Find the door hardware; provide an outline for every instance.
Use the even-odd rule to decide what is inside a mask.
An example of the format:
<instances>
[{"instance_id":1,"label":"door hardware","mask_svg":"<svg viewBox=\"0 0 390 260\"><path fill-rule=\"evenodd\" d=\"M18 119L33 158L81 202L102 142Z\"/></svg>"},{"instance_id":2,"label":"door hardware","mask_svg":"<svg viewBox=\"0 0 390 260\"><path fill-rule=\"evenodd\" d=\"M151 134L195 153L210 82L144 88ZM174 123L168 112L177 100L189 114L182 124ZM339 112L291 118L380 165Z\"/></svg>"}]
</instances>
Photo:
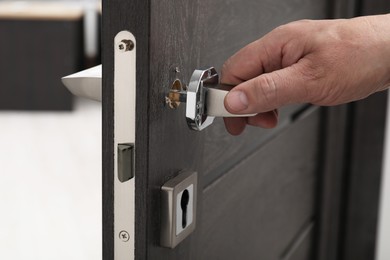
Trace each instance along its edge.
<instances>
[{"instance_id":1,"label":"door hardware","mask_svg":"<svg viewBox=\"0 0 390 260\"><path fill-rule=\"evenodd\" d=\"M134 35L127 31L121 31L114 37L114 130L114 141L113 145L114 155L114 174L113 178L114 192L114 209L112 223L114 231L114 260L132 260L136 257L134 253L135 245L135 172L136 163L134 159L136 151L135 147L136 97L136 41ZM98 101L102 99L102 65L96 67L62 78L64 85L75 95Z\"/></svg>"},{"instance_id":2,"label":"door hardware","mask_svg":"<svg viewBox=\"0 0 390 260\"><path fill-rule=\"evenodd\" d=\"M195 230L196 222L197 185L197 172L187 171L181 171L178 176L170 180L162 186L161 191L161 204L162 208L161 223L161 233L160 244L164 247L174 248Z\"/></svg>"},{"instance_id":3,"label":"door hardware","mask_svg":"<svg viewBox=\"0 0 390 260\"><path fill-rule=\"evenodd\" d=\"M135 176L134 171L136 164L134 159L136 150L135 143L136 113L135 109L136 105L136 41L134 35L127 31L121 31L114 37L114 144L114 191L114 217L113 221L114 233L114 259L119 260L134 260L135 244ZM101 92L101 73L100 75L100 94Z\"/></svg>"},{"instance_id":4,"label":"door hardware","mask_svg":"<svg viewBox=\"0 0 390 260\"><path fill-rule=\"evenodd\" d=\"M102 100L102 65L98 65L98 66L87 69L62 78L63 83L66 87L73 95L93 100L101 102Z\"/></svg>"},{"instance_id":5,"label":"door hardware","mask_svg":"<svg viewBox=\"0 0 390 260\"><path fill-rule=\"evenodd\" d=\"M171 108L177 108L181 102L186 102L186 118L189 128L193 130L200 131L204 129L213 123L215 117L242 117L253 116L256 114L239 115L228 112L224 105L224 100L230 89L231 89L235 86L220 84L218 73L214 67L209 67L211 68L195 70L191 77L188 87L180 82L177 78L172 85L171 89L167 95L166 102Z\"/></svg>"},{"instance_id":6,"label":"door hardware","mask_svg":"<svg viewBox=\"0 0 390 260\"><path fill-rule=\"evenodd\" d=\"M117 159L118 167L118 177L121 182L125 182L129 180L134 177L134 144L118 144L118 161Z\"/></svg>"},{"instance_id":7,"label":"door hardware","mask_svg":"<svg viewBox=\"0 0 390 260\"><path fill-rule=\"evenodd\" d=\"M181 102L186 103L186 120L189 128L196 131L200 131L211 125L216 117L243 117L254 116L255 114L240 115L229 113L224 106L224 100L229 91L234 86L220 84L218 74L212 66L212 68L195 70L193 73L188 86L184 85L180 80L176 79L172 85L169 92L166 97L166 103L172 108L177 108ZM93 68L61 78L64 85L75 95L98 101L101 101L101 65ZM129 42L129 47L123 42L119 42L118 48L120 52L124 52L127 48L133 48Z\"/></svg>"}]
</instances>

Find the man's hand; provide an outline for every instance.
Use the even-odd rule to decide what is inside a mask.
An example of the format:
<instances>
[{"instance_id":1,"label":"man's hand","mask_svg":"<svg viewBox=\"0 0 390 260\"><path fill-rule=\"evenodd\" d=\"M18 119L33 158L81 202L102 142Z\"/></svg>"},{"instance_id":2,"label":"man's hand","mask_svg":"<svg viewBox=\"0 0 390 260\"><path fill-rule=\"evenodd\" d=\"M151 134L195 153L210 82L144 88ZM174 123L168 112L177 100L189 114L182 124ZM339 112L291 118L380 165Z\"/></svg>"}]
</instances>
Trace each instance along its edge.
<instances>
[{"instance_id":1,"label":"man's hand","mask_svg":"<svg viewBox=\"0 0 390 260\"><path fill-rule=\"evenodd\" d=\"M258 113L258 115L250 118L225 118L225 124L228 131L234 135L240 134L244 129L246 124L268 128L274 127L277 123L277 109L287 104L308 103L328 106L340 104L365 98L375 92L386 89L390 84L390 15L381 15L363 17L347 20L326 20L318 21L306 20L294 22L277 28L262 38L246 46L226 61L222 69L222 82L228 84L239 84L227 96L225 100L225 106L229 112L239 114Z\"/></svg>"}]
</instances>

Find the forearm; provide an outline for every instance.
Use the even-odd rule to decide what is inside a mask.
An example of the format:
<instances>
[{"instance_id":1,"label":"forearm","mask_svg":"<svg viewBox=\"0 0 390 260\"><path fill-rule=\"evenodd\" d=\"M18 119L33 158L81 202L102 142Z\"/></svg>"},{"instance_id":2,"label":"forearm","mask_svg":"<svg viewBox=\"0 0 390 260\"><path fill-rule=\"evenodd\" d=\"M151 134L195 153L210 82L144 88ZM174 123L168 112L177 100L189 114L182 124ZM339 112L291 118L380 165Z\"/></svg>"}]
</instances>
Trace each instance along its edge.
<instances>
[{"instance_id":1,"label":"forearm","mask_svg":"<svg viewBox=\"0 0 390 260\"><path fill-rule=\"evenodd\" d=\"M387 86L390 87L390 14L386 14L388 15L384 15L383 19L384 21L384 28L387 28L384 33L386 35L385 38L385 44L384 42L385 48L385 56L387 60L388 68L388 75Z\"/></svg>"},{"instance_id":2,"label":"forearm","mask_svg":"<svg viewBox=\"0 0 390 260\"><path fill-rule=\"evenodd\" d=\"M378 38L378 48L383 51L382 52L383 56L381 57L384 59L384 63L387 71L385 80L387 88L388 87L390 87L390 14L384 14L386 15L367 16L368 21L370 21L370 23Z\"/></svg>"},{"instance_id":3,"label":"forearm","mask_svg":"<svg viewBox=\"0 0 390 260\"><path fill-rule=\"evenodd\" d=\"M387 68L387 73L386 86L390 88L390 14L386 14L384 15L378 15L373 19L377 20L377 23L373 25L375 31L376 30L377 31L381 47L383 50L383 58L385 61L385 65Z\"/></svg>"},{"instance_id":4,"label":"forearm","mask_svg":"<svg viewBox=\"0 0 390 260\"><path fill-rule=\"evenodd\" d=\"M238 84L227 96L225 100L225 105L229 112L238 114L261 113L257 116L247 119L241 122L228 121L226 125L231 133L238 134L243 130L246 124L262 126L266 120L263 113L294 103L309 103L328 106L341 104L362 99L376 92L384 90L390 87L390 14L384 15L364 16L351 19L329 20L306 20L294 22L279 27L258 40L243 48L229 59L225 64L222 71L222 82Z\"/></svg>"},{"instance_id":5,"label":"forearm","mask_svg":"<svg viewBox=\"0 0 390 260\"><path fill-rule=\"evenodd\" d=\"M390 14L385 14L383 15L363 16L345 20L334 20L338 24L338 28L336 31L346 46L349 46L350 50L344 50L350 53L357 51L353 56L357 57L361 54L361 64L354 69L369 81L370 85L375 85L373 92L384 90L390 86ZM360 82L356 82L355 85L358 86ZM338 55L342 57L343 53ZM355 66L352 63L351 68ZM363 75L371 75L369 77Z\"/></svg>"}]
</instances>

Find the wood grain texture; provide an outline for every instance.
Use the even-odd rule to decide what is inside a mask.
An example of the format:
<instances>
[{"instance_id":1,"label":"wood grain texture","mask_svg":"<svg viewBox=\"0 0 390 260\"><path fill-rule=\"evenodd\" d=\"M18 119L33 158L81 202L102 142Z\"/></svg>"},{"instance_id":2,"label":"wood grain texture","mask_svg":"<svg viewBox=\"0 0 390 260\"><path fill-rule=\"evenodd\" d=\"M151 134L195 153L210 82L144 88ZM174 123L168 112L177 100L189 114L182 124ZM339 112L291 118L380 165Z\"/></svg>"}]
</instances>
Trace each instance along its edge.
<instances>
[{"instance_id":1,"label":"wood grain texture","mask_svg":"<svg viewBox=\"0 0 390 260\"><path fill-rule=\"evenodd\" d=\"M206 252L215 254L208 244L208 251L203 250L206 240L216 243L224 237L224 229L234 228L227 221L219 223L217 207L230 212L232 207L221 208L218 204L225 196L231 196L227 189L232 184L231 180L239 180L242 184L234 199L247 197L246 205L251 204L251 200L260 195L257 214L271 223L269 227L261 225L254 227L263 229L260 248L266 248L273 241L277 241L277 245L264 254L280 256L297 236L303 225L313 217L317 173L314 169L318 163L318 138L319 112L296 122L308 122L294 124L293 115L300 107L286 109L281 129L266 131L250 128L242 138L234 138L227 135L220 121L201 133L189 131L184 118L184 109L170 110L164 105L164 98L173 80L179 78L186 83L194 69L210 65L221 68L223 61L240 48L279 25L289 21L304 18L325 18L328 12L327 2L322 0L273 1L269 0L224 1L188 0L183 1L105 0L103 4L103 136L103 180L104 260L113 259L113 149L113 37L120 31L126 29L135 34L137 41L137 110L136 197L136 259L208 259L196 257ZM182 169L199 170L198 210L199 228L174 250L159 247L160 225L160 187ZM243 172L256 179L265 188L257 190L255 182L239 177ZM214 234L218 239L211 239L203 234L213 226L220 232ZM240 228L240 234L257 240L257 233L250 229L248 235ZM239 216L251 213L243 204L241 212L232 211ZM264 165L257 158L258 154L270 157ZM238 158L228 170L221 167L233 159ZM258 177L255 171L262 166L265 171ZM255 255L258 249L252 247L250 254ZM220 195L218 200L209 194L214 193ZM281 170L274 177L271 172ZM180 69L181 73L175 73L175 67ZM244 245L240 250L248 249L248 245ZM288 149L283 146L291 141ZM300 156L301 149L305 156ZM208 189L203 193L205 185ZM202 176L212 176L207 179ZM220 151L227 152L221 155ZM248 164L242 163L245 159Z\"/></svg>"},{"instance_id":2,"label":"wood grain texture","mask_svg":"<svg viewBox=\"0 0 390 260\"><path fill-rule=\"evenodd\" d=\"M348 106L349 114L345 119L339 117L344 113L332 117L338 119L331 124L339 121L341 129L346 129L342 125L351 120L346 143L341 140L341 135L330 135L329 145L336 146L344 145L347 151L343 157L340 148L330 154L330 162L326 163L326 169L323 176L324 180L322 203L320 204L323 209L320 214L319 237L317 252L318 259L374 259L374 254L380 174L382 153L385 107L383 97L373 97L367 100ZM382 13L389 1L365 1L346 0L342 1L335 1L334 17L352 17L357 15ZM345 170L341 172L338 163L346 166ZM338 155L340 161L335 160Z\"/></svg>"},{"instance_id":3,"label":"wood grain texture","mask_svg":"<svg viewBox=\"0 0 390 260\"><path fill-rule=\"evenodd\" d=\"M276 26L288 21L303 18L324 18L326 11L325 2L299 1L293 7L281 1L277 2L273 1L223 1L225 2L212 1L206 4L202 2L189 4L185 2L179 4L174 2L167 4L160 0L152 10L153 14L152 29L157 33L151 35L151 55L153 75L152 83L153 87L152 92L152 124L158 125L168 121L171 127L168 131L173 134L167 140L173 140L188 130L184 118L185 110L184 106L173 112L163 108L163 97L176 76L184 82L188 82L193 69L212 65L220 68L224 60L246 44L264 34ZM209 175L205 181L205 185L219 177L219 173L226 170L226 162L236 163L252 152L266 140L275 134L279 129L270 131L253 128L249 129L244 136L232 138L226 131L221 120L216 120L213 126L204 131L204 149L203 158L204 162L200 164L199 173ZM300 107L296 106L282 110L281 125L290 124L290 115ZM152 145L159 143L161 127L158 127L151 136L156 136L157 142L151 141ZM176 75L173 71L176 66L182 72ZM268 15L272 11L277 11L278 15ZM192 8L190 14L186 9L187 5ZM252 18L250 27L246 21ZM160 46L169 46L164 49ZM241 151L238 156L237 150ZM183 153L179 153L186 157Z\"/></svg>"},{"instance_id":4,"label":"wood grain texture","mask_svg":"<svg viewBox=\"0 0 390 260\"><path fill-rule=\"evenodd\" d=\"M15 110L71 110L72 106L72 97L68 90L61 84L61 77L71 74L81 69L83 38L82 19L67 21L52 21L12 20L0 19L0 109Z\"/></svg>"},{"instance_id":5,"label":"wood grain texture","mask_svg":"<svg viewBox=\"0 0 390 260\"><path fill-rule=\"evenodd\" d=\"M244 135L233 137L226 132L222 119L216 119L215 123L207 130L204 143L204 156L200 171L204 176L204 183L205 187L221 176L235 165L255 151L265 143L278 136L281 132L286 131L289 126L294 122L294 115L304 107L303 105L295 105L280 109L280 116L277 128L273 129L265 129L254 127L247 127Z\"/></svg>"},{"instance_id":6,"label":"wood grain texture","mask_svg":"<svg viewBox=\"0 0 390 260\"><path fill-rule=\"evenodd\" d=\"M194 234L173 251L159 247L159 233L160 187L182 169L197 170L201 176L212 176L199 179L199 208L203 208L202 187L207 186L221 177L232 167L257 150L267 138L274 138L284 131L274 133L253 128L248 130L242 137L235 138L228 135L224 129L221 121L217 121L213 126L201 133L189 131L184 118L184 107L174 111L164 107L164 98L171 84L176 77L187 83L194 69L213 65L219 70L226 59L240 48L279 25L289 21L304 18L324 18L327 14L326 1L316 1L298 0L293 2L264 0L260 1L247 0L243 1L168 1L151 1L150 64L149 173L148 224L150 228L148 232L148 258L153 259L194 259L199 250L197 236L202 236L197 228ZM176 66L181 70L177 75L173 70ZM234 162L228 169L222 168L232 161ZM202 219L203 213L200 209L198 219ZM292 115L287 113L286 118Z\"/></svg>"},{"instance_id":7,"label":"wood grain texture","mask_svg":"<svg viewBox=\"0 0 390 260\"><path fill-rule=\"evenodd\" d=\"M206 21L206 27L203 45L201 51L200 62L201 66L211 64L220 70L225 60L231 55L247 44L259 38L278 26L288 22L305 18L310 18L314 19L325 18L327 14L327 8L326 1L296 1L292 2L278 1L243 1L230 0L226 1L211 1L207 6L207 10L203 10L203 16ZM278 129L268 130L248 127L245 135L232 138L226 131L222 121L217 121L212 128L208 129L205 134L205 150L203 167L199 171L206 175L204 183L207 185L220 176L234 165L252 153L265 142L277 135L279 131L287 125L291 123L291 117L296 110L300 109L300 106L294 106L281 109L281 114L280 125Z\"/></svg>"},{"instance_id":8,"label":"wood grain texture","mask_svg":"<svg viewBox=\"0 0 390 260\"><path fill-rule=\"evenodd\" d=\"M227 58L247 44L259 38L278 26L282 25L289 22L302 19L322 19L327 17L328 13L328 1L314 0L295 0L291 1L279 0L263 0L259 1L249 0L221 0L217 1L207 1L202 10L202 16L205 21L205 32L200 61L200 65L212 65L220 69Z\"/></svg>"},{"instance_id":9,"label":"wood grain texture","mask_svg":"<svg viewBox=\"0 0 390 260\"><path fill-rule=\"evenodd\" d=\"M319 110L317 109L304 119L296 123L287 131L271 142L266 144L259 150L243 161L204 191L201 222L198 228L201 232L198 238L201 249L193 259L279 259L302 230L315 215L316 185L318 178L317 169L319 158Z\"/></svg>"},{"instance_id":10,"label":"wood grain texture","mask_svg":"<svg viewBox=\"0 0 390 260\"><path fill-rule=\"evenodd\" d=\"M314 222L310 222L304 227L298 236L294 239L293 243L288 250L282 257L281 260L294 260L309 259L313 259L313 246L315 235L314 231L314 227L315 223Z\"/></svg>"},{"instance_id":11,"label":"wood grain texture","mask_svg":"<svg viewBox=\"0 0 390 260\"><path fill-rule=\"evenodd\" d=\"M390 1L386 0L361 0L361 14L364 15L370 15L381 14L385 14L390 12Z\"/></svg>"},{"instance_id":12,"label":"wood grain texture","mask_svg":"<svg viewBox=\"0 0 390 260\"><path fill-rule=\"evenodd\" d=\"M359 0L333 0L331 10L331 14L330 14L332 18L350 18L354 17L358 15L358 11L360 7L359 2Z\"/></svg>"},{"instance_id":13,"label":"wood grain texture","mask_svg":"<svg viewBox=\"0 0 390 260\"><path fill-rule=\"evenodd\" d=\"M351 134L351 151L350 164L348 172L348 184L346 187L346 203L344 225L343 230L344 234L343 239L343 254L342 259L348 260L352 260L374 259L375 255L379 203L381 180L386 116L387 100L387 93L383 91L353 105L353 121Z\"/></svg>"},{"instance_id":14,"label":"wood grain texture","mask_svg":"<svg viewBox=\"0 0 390 260\"><path fill-rule=\"evenodd\" d=\"M349 172L348 187L346 201L347 208L345 211L345 226L343 230L344 234L343 239L344 245L342 253L342 257L347 260L352 259L356 260L363 259L373 259L375 254L379 204L380 194L380 186L382 171L382 164L385 129L387 98L387 93L379 93L367 99L354 104L353 129L351 140L352 145L351 150L351 163ZM386 13L390 13L390 2L386 0L364 0L360 2L359 14L364 15L372 15Z\"/></svg>"},{"instance_id":15,"label":"wood grain texture","mask_svg":"<svg viewBox=\"0 0 390 260\"><path fill-rule=\"evenodd\" d=\"M347 156L349 149L347 141L347 129L349 128L348 117L348 105L322 109L322 117L321 125L322 132L321 143L321 161L319 168L321 174L318 186L319 195L317 203L317 211L315 232L316 236L315 256L317 260L339 259L342 240L340 234L344 223L340 220L344 208L346 177L346 168L348 164Z\"/></svg>"}]
</instances>

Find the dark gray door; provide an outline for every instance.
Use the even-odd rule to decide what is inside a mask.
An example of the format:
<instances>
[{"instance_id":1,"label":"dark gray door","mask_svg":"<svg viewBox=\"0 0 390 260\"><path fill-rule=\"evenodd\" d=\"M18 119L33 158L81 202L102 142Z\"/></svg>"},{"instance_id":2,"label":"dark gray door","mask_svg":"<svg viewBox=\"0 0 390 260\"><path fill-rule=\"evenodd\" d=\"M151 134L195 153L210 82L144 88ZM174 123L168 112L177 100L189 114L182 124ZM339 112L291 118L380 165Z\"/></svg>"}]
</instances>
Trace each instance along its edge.
<instances>
[{"instance_id":1,"label":"dark gray door","mask_svg":"<svg viewBox=\"0 0 390 260\"><path fill-rule=\"evenodd\" d=\"M225 60L237 50L281 24L304 18L317 19L354 14L354 7L349 1L305 0L186 0L180 1L108 0L103 3L103 212L104 260L114 259L114 208L113 109L113 69L114 63L113 40L118 31L127 30L133 33L137 41L137 97L136 142L135 253L136 259L280 259L297 260L314 259L321 253L321 259L337 259L339 252L336 246L339 238L340 200L346 162L342 161L347 151L348 107L325 109L308 105L296 105L282 109L279 125L276 129L270 130L251 128L239 137L228 136L221 119L202 132L195 132L188 129L185 119L185 107L181 106L176 110L169 109L165 104L165 97L175 77L187 83L194 69L212 65L219 70ZM174 249L160 247L161 217L161 186L184 169L198 171L197 225L195 231Z\"/></svg>"}]
</instances>

